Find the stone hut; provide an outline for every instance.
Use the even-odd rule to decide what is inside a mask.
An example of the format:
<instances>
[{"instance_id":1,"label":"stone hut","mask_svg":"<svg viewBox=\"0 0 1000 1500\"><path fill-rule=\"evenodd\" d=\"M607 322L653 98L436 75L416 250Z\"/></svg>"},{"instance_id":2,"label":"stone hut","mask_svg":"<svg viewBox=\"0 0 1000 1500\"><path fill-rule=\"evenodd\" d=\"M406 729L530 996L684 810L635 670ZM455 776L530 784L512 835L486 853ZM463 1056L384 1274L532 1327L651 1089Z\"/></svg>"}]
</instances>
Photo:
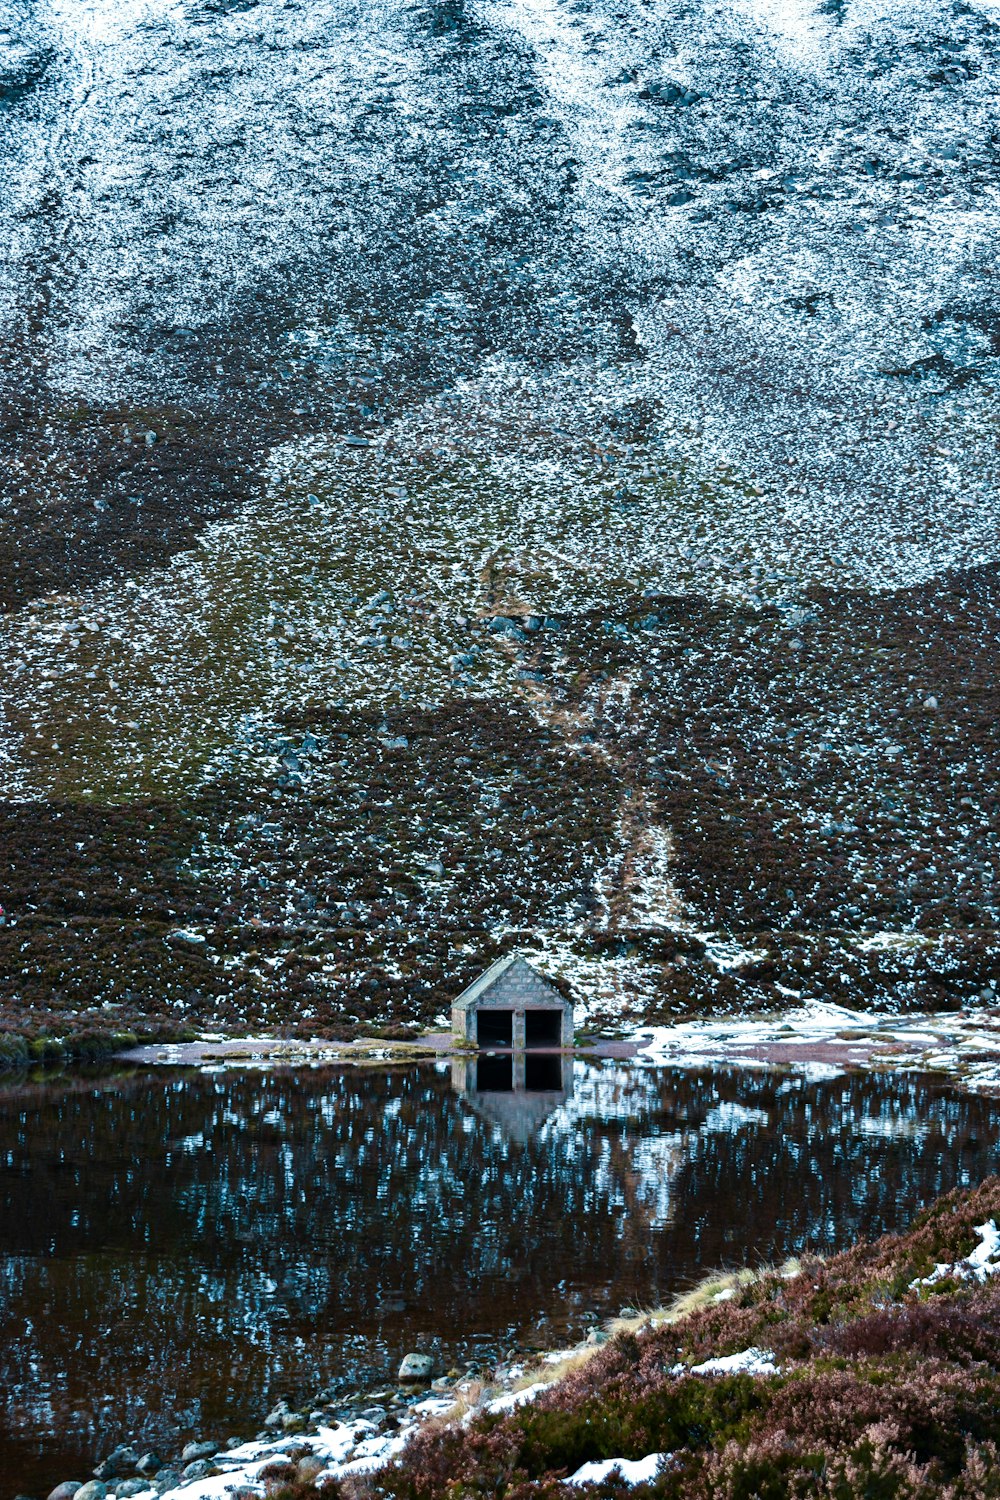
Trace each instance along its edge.
<instances>
[{"instance_id":1,"label":"stone hut","mask_svg":"<svg viewBox=\"0 0 1000 1500\"><path fill-rule=\"evenodd\" d=\"M573 1009L571 1004L517 952L498 960L458 996L452 1007L452 1029L456 1038L475 1043L478 1047L521 1050L527 1048L567 1048L573 1045Z\"/></svg>"}]
</instances>

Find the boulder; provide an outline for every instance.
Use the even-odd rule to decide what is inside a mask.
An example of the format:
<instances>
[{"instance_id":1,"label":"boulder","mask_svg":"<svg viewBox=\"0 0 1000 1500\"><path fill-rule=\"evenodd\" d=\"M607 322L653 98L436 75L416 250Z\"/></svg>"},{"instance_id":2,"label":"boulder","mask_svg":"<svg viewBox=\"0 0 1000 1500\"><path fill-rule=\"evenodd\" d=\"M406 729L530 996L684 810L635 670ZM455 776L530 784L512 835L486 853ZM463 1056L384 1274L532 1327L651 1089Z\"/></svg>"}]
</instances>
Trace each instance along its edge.
<instances>
[{"instance_id":1,"label":"boulder","mask_svg":"<svg viewBox=\"0 0 1000 1500\"><path fill-rule=\"evenodd\" d=\"M74 1500L77 1493L82 1486L80 1480L74 1481L66 1481L58 1485L48 1496L48 1500Z\"/></svg>"},{"instance_id":2,"label":"boulder","mask_svg":"<svg viewBox=\"0 0 1000 1500\"><path fill-rule=\"evenodd\" d=\"M276 1456L265 1464L258 1472L257 1476L259 1480L270 1483L277 1482L288 1483L293 1481L296 1477L296 1465L286 1456Z\"/></svg>"},{"instance_id":3,"label":"boulder","mask_svg":"<svg viewBox=\"0 0 1000 1500\"><path fill-rule=\"evenodd\" d=\"M111 1480L122 1477L135 1468L138 1461L138 1455L132 1447L125 1444L120 1444L106 1458L99 1463L94 1472L97 1479L104 1480Z\"/></svg>"},{"instance_id":4,"label":"boulder","mask_svg":"<svg viewBox=\"0 0 1000 1500\"><path fill-rule=\"evenodd\" d=\"M296 1470L296 1477L300 1482L313 1483L326 1466L326 1461L315 1455L308 1455L299 1461Z\"/></svg>"},{"instance_id":5,"label":"boulder","mask_svg":"<svg viewBox=\"0 0 1000 1500\"><path fill-rule=\"evenodd\" d=\"M144 1476L150 1477L157 1473L163 1466L159 1455L153 1450L140 1457L136 1465L138 1473Z\"/></svg>"},{"instance_id":6,"label":"boulder","mask_svg":"<svg viewBox=\"0 0 1000 1500\"><path fill-rule=\"evenodd\" d=\"M181 1453L181 1463L186 1464L201 1459L213 1457L217 1450L216 1446L213 1442L199 1441L195 1440L186 1444Z\"/></svg>"},{"instance_id":7,"label":"boulder","mask_svg":"<svg viewBox=\"0 0 1000 1500\"><path fill-rule=\"evenodd\" d=\"M429 1382L433 1377L435 1366L435 1360L431 1356L413 1352L406 1355L399 1368L398 1379L405 1382Z\"/></svg>"},{"instance_id":8,"label":"boulder","mask_svg":"<svg viewBox=\"0 0 1000 1500\"><path fill-rule=\"evenodd\" d=\"M208 1458L199 1458L188 1464L181 1471L181 1480L186 1483L206 1477L211 1473L214 1466Z\"/></svg>"},{"instance_id":9,"label":"boulder","mask_svg":"<svg viewBox=\"0 0 1000 1500\"><path fill-rule=\"evenodd\" d=\"M75 1492L74 1500L107 1500L108 1492L107 1484L99 1480L92 1480L84 1485Z\"/></svg>"}]
</instances>

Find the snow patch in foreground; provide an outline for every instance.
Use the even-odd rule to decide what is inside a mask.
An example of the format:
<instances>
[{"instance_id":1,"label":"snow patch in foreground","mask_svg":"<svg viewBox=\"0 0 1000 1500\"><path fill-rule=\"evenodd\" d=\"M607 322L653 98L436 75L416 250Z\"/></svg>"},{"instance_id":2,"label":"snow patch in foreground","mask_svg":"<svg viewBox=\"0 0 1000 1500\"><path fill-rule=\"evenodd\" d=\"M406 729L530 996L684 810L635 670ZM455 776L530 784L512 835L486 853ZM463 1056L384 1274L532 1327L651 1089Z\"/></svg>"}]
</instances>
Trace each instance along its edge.
<instances>
[{"instance_id":1,"label":"snow patch in foreground","mask_svg":"<svg viewBox=\"0 0 1000 1500\"><path fill-rule=\"evenodd\" d=\"M711 1359L693 1367L675 1366L676 1373L687 1373L699 1375L725 1375L743 1373L754 1375L768 1375L781 1373L779 1367L775 1364L773 1352L754 1347L735 1354Z\"/></svg>"},{"instance_id":2,"label":"snow patch in foreground","mask_svg":"<svg viewBox=\"0 0 1000 1500\"><path fill-rule=\"evenodd\" d=\"M567 1485L578 1486L600 1483L616 1470L627 1485L635 1485L652 1481L671 1455L667 1453L654 1453L642 1459L633 1461L617 1458L586 1463L564 1481Z\"/></svg>"},{"instance_id":3,"label":"snow patch in foreground","mask_svg":"<svg viewBox=\"0 0 1000 1500\"><path fill-rule=\"evenodd\" d=\"M190 1483L183 1483L165 1492L161 1500L228 1500L235 1489L245 1488L263 1496L266 1483L259 1476L270 1463L293 1450L301 1453L303 1448L327 1465L317 1477L317 1483L377 1469L397 1457L408 1440L429 1417L442 1415L454 1407L454 1399L430 1398L411 1410L415 1416L395 1433L377 1434L370 1422L363 1420L338 1427L321 1426L315 1434L296 1436L266 1443L250 1442L220 1454L213 1460L224 1472ZM135 1500L158 1500L152 1488Z\"/></svg>"},{"instance_id":4,"label":"snow patch in foreground","mask_svg":"<svg viewBox=\"0 0 1000 1500\"><path fill-rule=\"evenodd\" d=\"M537 1398L541 1393L550 1388L552 1382L537 1382L527 1387L507 1393L491 1401L486 1405L485 1410L490 1413L498 1413L512 1410Z\"/></svg>"},{"instance_id":5,"label":"snow patch in foreground","mask_svg":"<svg viewBox=\"0 0 1000 1500\"><path fill-rule=\"evenodd\" d=\"M918 1278L909 1284L912 1289L932 1285L946 1278L985 1282L989 1276L1000 1272L1000 1230L992 1219L973 1230L980 1238L981 1244L965 1258L953 1263L937 1263L933 1271L926 1278Z\"/></svg>"}]
</instances>

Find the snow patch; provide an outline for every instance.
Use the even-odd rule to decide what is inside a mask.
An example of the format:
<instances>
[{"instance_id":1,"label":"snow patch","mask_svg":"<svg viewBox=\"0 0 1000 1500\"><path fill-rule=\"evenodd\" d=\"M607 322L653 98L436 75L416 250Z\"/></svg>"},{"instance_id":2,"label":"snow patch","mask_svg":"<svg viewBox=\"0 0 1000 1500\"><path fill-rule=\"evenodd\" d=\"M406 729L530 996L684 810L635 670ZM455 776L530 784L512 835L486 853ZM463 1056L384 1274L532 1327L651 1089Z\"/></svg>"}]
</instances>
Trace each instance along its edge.
<instances>
[{"instance_id":1,"label":"snow patch","mask_svg":"<svg viewBox=\"0 0 1000 1500\"><path fill-rule=\"evenodd\" d=\"M753 1375L769 1375L781 1373L779 1367L775 1364L773 1353L756 1347L752 1347L744 1351L731 1355L711 1359L693 1367L675 1366L676 1373L688 1373L698 1375L726 1375L742 1373Z\"/></svg>"},{"instance_id":2,"label":"snow patch","mask_svg":"<svg viewBox=\"0 0 1000 1500\"><path fill-rule=\"evenodd\" d=\"M599 1483L617 1471L625 1483L632 1486L653 1481L662 1466L672 1457L670 1453L653 1453L642 1459L633 1461L617 1458L586 1463L564 1481L567 1485L578 1486Z\"/></svg>"},{"instance_id":3,"label":"snow patch","mask_svg":"<svg viewBox=\"0 0 1000 1500\"><path fill-rule=\"evenodd\" d=\"M550 1388L553 1382L537 1382L520 1390L509 1392L487 1403L485 1410L491 1414L514 1410L518 1407L533 1401L546 1390Z\"/></svg>"},{"instance_id":4,"label":"snow patch","mask_svg":"<svg viewBox=\"0 0 1000 1500\"><path fill-rule=\"evenodd\" d=\"M932 1285L944 1279L973 1280L981 1283L1000 1271L1000 1230L993 1219L975 1228L975 1232L980 1238L981 1244L966 1257L954 1263L938 1263L928 1277L917 1279L910 1283L912 1289Z\"/></svg>"}]
</instances>

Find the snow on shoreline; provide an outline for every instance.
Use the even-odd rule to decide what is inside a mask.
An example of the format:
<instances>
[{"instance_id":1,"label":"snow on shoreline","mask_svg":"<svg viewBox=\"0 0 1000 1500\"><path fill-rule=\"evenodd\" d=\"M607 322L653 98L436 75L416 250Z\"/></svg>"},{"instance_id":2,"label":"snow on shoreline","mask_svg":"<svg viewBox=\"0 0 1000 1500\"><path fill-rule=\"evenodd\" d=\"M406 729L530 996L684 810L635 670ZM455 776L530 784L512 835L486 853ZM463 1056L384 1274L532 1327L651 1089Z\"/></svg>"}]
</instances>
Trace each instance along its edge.
<instances>
[{"instance_id":1,"label":"snow on shoreline","mask_svg":"<svg viewBox=\"0 0 1000 1500\"><path fill-rule=\"evenodd\" d=\"M209 1462L221 1472L185 1479L161 1493L152 1486L135 1495L132 1500L228 1500L236 1490L264 1495L270 1467L283 1458L315 1458L325 1465L312 1479L318 1486L353 1475L371 1473L398 1458L412 1437L428 1422L450 1417L466 1427L480 1415L509 1413L537 1399L559 1382L555 1380L536 1380L492 1396L482 1392L477 1402L461 1410L472 1390L458 1386L451 1395L432 1395L414 1404L398 1428L381 1434L367 1418L341 1424L321 1425L312 1433L288 1435L269 1441L251 1441L218 1453ZM765 1376L781 1373L770 1351L751 1348L732 1355L710 1359L697 1366L676 1365L670 1373L676 1377L728 1375L738 1373ZM630 1486L651 1480L671 1455L657 1452L638 1460L613 1459L587 1464L565 1480L567 1486L578 1487L598 1482L617 1468ZM558 1362L598 1350L583 1346L544 1356L542 1363ZM520 1378L524 1373L519 1365L506 1371L506 1380Z\"/></svg>"},{"instance_id":2,"label":"snow on shoreline","mask_svg":"<svg viewBox=\"0 0 1000 1500\"><path fill-rule=\"evenodd\" d=\"M825 1081L856 1067L891 1065L898 1070L940 1071L958 1076L965 1087L975 1090L1000 1087L1000 1016L995 1007L899 1016L881 1012L854 1011L830 1003L812 1002L771 1015L684 1022L671 1026L636 1027L629 1038L639 1047L638 1060L648 1066L702 1066L723 1061L754 1067L781 1063L813 1081Z\"/></svg>"},{"instance_id":3,"label":"snow on shoreline","mask_svg":"<svg viewBox=\"0 0 1000 1500\"><path fill-rule=\"evenodd\" d=\"M261 1495L265 1494L265 1482L261 1474L277 1461L293 1453L299 1458L309 1455L323 1461L326 1466L314 1477L317 1483L372 1471L394 1458L424 1423L454 1408L451 1398L428 1398L411 1408L411 1418L392 1433L377 1434L373 1422L363 1420L338 1426L320 1426L314 1434L293 1435L269 1442L249 1442L215 1456L212 1463L223 1472L182 1482L162 1493L159 1500L171 1500L182 1496L184 1500L227 1500L234 1490L248 1488ZM135 1496L133 1500L156 1500L160 1493L152 1487Z\"/></svg>"}]
</instances>

